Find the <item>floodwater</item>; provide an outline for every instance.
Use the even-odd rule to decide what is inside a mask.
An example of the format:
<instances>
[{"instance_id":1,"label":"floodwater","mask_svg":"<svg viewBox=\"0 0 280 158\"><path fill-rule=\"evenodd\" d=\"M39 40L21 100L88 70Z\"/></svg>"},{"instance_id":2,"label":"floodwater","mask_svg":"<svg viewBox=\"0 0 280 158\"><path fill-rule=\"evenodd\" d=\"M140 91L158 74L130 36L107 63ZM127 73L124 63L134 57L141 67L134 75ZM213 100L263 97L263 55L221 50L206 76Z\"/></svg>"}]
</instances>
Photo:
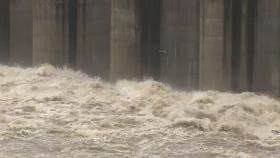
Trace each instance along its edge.
<instances>
[{"instance_id":1,"label":"floodwater","mask_svg":"<svg viewBox=\"0 0 280 158\"><path fill-rule=\"evenodd\" d=\"M0 66L0 157L6 158L66 158L73 157L77 158L96 157L146 157L157 158L161 157L218 158L230 157L235 158L276 158L280 157L280 103L271 98L250 93L233 94L213 91L199 92L187 92L177 91L164 84L151 80L139 82L135 81L120 81L115 84L110 84L102 81L97 78L90 78L84 74L67 69L57 69L49 65L44 65L40 67L24 69L4 66Z\"/></svg>"}]
</instances>

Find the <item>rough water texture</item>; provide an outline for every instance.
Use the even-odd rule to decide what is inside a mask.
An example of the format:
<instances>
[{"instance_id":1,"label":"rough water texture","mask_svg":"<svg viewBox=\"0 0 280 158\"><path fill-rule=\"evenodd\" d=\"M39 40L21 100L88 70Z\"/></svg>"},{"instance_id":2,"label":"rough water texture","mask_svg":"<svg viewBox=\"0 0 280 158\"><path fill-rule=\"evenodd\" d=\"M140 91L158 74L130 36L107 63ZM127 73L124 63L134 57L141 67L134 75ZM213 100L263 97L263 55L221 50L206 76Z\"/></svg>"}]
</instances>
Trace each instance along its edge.
<instances>
[{"instance_id":1,"label":"rough water texture","mask_svg":"<svg viewBox=\"0 0 280 158\"><path fill-rule=\"evenodd\" d=\"M120 81L115 84L106 83L97 78L91 78L84 74L67 69L57 69L49 65L44 65L40 67L24 69L14 67L0 66L0 157L38 157L42 158L55 157L156 157L189 157L193 158L230 157L241 158L264 157L280 157L280 103L271 98L250 93L233 94L213 91L201 92L189 92L177 91L166 85L152 80L148 80L140 82L134 81Z\"/></svg>"}]
</instances>

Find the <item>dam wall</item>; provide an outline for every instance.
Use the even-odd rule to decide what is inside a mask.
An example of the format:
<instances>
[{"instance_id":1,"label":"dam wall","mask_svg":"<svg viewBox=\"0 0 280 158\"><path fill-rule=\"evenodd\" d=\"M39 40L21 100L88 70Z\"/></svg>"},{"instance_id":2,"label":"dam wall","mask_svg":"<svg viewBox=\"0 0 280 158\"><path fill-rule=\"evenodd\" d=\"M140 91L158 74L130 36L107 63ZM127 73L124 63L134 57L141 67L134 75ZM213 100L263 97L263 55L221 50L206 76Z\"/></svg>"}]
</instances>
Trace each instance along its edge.
<instances>
[{"instance_id":1,"label":"dam wall","mask_svg":"<svg viewBox=\"0 0 280 158\"><path fill-rule=\"evenodd\" d=\"M0 0L0 60L1 64L25 66L34 66L47 63L57 66L67 66L94 76L98 76L105 80L114 81L121 79L137 79L152 78L169 84L179 89L196 90L214 90L239 92L248 91L279 94L280 88L280 0L151 0L8 0Z\"/></svg>"}]
</instances>

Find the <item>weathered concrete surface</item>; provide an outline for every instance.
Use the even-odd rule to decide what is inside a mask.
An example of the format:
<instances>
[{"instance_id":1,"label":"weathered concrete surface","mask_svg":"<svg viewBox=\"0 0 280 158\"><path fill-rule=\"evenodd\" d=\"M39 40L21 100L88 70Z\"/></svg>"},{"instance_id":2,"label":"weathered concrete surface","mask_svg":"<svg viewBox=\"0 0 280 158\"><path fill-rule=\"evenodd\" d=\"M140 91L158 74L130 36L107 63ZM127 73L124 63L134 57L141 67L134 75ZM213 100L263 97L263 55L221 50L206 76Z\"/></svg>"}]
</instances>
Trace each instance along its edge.
<instances>
[{"instance_id":1,"label":"weathered concrete surface","mask_svg":"<svg viewBox=\"0 0 280 158\"><path fill-rule=\"evenodd\" d=\"M199 1L195 0L162 0L161 35L161 47L160 51L161 55L161 80L167 82L176 87L181 88L194 89L198 87L198 67L199 45L198 39L199 35Z\"/></svg>"},{"instance_id":2,"label":"weathered concrete surface","mask_svg":"<svg viewBox=\"0 0 280 158\"><path fill-rule=\"evenodd\" d=\"M250 89L250 80L251 76L250 71L252 71L250 67L252 58L251 53L253 45L250 40L253 35L254 31L252 21L254 18L252 15L252 11L254 7L251 0L232 0L232 56L232 89L235 91L246 91Z\"/></svg>"},{"instance_id":3,"label":"weathered concrete surface","mask_svg":"<svg viewBox=\"0 0 280 158\"><path fill-rule=\"evenodd\" d=\"M33 47L33 27L32 8L32 2L31 0L25 1L27 0L10 0L10 61L12 65L30 66L32 65Z\"/></svg>"},{"instance_id":4,"label":"weathered concrete surface","mask_svg":"<svg viewBox=\"0 0 280 158\"><path fill-rule=\"evenodd\" d=\"M102 77L102 78L114 81L118 79L139 77L141 73L140 38L139 33L140 33L138 12L136 9L136 5L135 0L118 0L114 1L108 0L78 0L78 38L77 61L77 67L82 70L92 75Z\"/></svg>"},{"instance_id":5,"label":"weathered concrete surface","mask_svg":"<svg viewBox=\"0 0 280 158\"><path fill-rule=\"evenodd\" d=\"M264 0L258 0L257 6L256 29L255 57L254 64L253 88L255 91L266 92L272 92L277 93L279 92L280 76L280 57L279 59L280 53L280 0L271 0L270 1Z\"/></svg>"},{"instance_id":6,"label":"weathered concrete surface","mask_svg":"<svg viewBox=\"0 0 280 158\"><path fill-rule=\"evenodd\" d=\"M68 0L68 28L69 36L68 34L69 40L69 52L68 56L69 62L69 66L76 68L77 66L77 43L78 27L77 29L78 24L77 19L78 21L77 15L78 17L78 1L76 0Z\"/></svg>"},{"instance_id":7,"label":"weathered concrete surface","mask_svg":"<svg viewBox=\"0 0 280 158\"><path fill-rule=\"evenodd\" d=\"M110 75L110 38L111 20L110 22L111 16L111 0L78 0L78 34L77 38L78 42L77 59L77 67L82 70L90 74L95 76L99 76L105 79L109 79Z\"/></svg>"},{"instance_id":8,"label":"weathered concrete surface","mask_svg":"<svg viewBox=\"0 0 280 158\"><path fill-rule=\"evenodd\" d=\"M9 59L9 33L10 29L9 22L9 0L1 0L0 3L0 64L7 64Z\"/></svg>"},{"instance_id":9,"label":"weathered concrete surface","mask_svg":"<svg viewBox=\"0 0 280 158\"><path fill-rule=\"evenodd\" d=\"M225 44L226 40L225 31L224 15L225 8L224 10L225 3L224 5L225 0L202 0L200 8L201 10L201 17L200 23L201 27L200 32L200 53L199 64L200 62L199 69L199 85L200 89L205 90L207 89L226 90L230 89L230 76L231 72L230 67L230 54L226 50Z\"/></svg>"},{"instance_id":10,"label":"weathered concrete surface","mask_svg":"<svg viewBox=\"0 0 280 158\"><path fill-rule=\"evenodd\" d=\"M64 65L68 63L68 36L67 17L68 13L67 8L67 0L33 0L33 61L34 65L36 65L44 63L48 63L59 66L60 65Z\"/></svg>"},{"instance_id":11,"label":"weathered concrete surface","mask_svg":"<svg viewBox=\"0 0 280 158\"><path fill-rule=\"evenodd\" d=\"M124 79L138 78L141 73L141 65L140 42L140 34L139 16L136 7L136 0L111 0L111 34L110 38L111 50L111 56L110 75L112 81L119 79Z\"/></svg>"},{"instance_id":12,"label":"weathered concrete surface","mask_svg":"<svg viewBox=\"0 0 280 158\"><path fill-rule=\"evenodd\" d=\"M234 65L233 63L233 69L238 69L238 72L236 80L236 90L239 91L245 91L249 89L249 77L248 58L250 57L249 52L251 46L249 45L248 41L250 34L249 26L250 26L249 22L249 18L253 18L252 17L248 17L249 13L249 5L251 5L249 2L249 0L239 0L240 2L240 28L240 35L239 39L240 41L239 46L240 44L239 49L240 53L239 54L239 60L238 65ZM233 30L233 34L235 33Z\"/></svg>"},{"instance_id":13,"label":"weathered concrete surface","mask_svg":"<svg viewBox=\"0 0 280 158\"><path fill-rule=\"evenodd\" d=\"M0 22L0 61L8 61L8 56L12 64L27 65L47 63L59 66L67 64L95 76L99 76L104 79L114 81L120 79L142 78L144 76L151 76L179 88L209 90L231 90L238 91L279 92L280 86L280 0L267 1L263 0L143 0L31 0L2 0L0 4L1 17ZM10 19L9 17L7 8L10 8Z\"/></svg>"},{"instance_id":14,"label":"weathered concrete surface","mask_svg":"<svg viewBox=\"0 0 280 158\"><path fill-rule=\"evenodd\" d=\"M143 76L149 77L153 77L155 79L159 79L160 73L160 19L161 11L160 13L161 7L161 0L141 0L138 2L139 6L140 14L141 36L141 60Z\"/></svg>"}]
</instances>

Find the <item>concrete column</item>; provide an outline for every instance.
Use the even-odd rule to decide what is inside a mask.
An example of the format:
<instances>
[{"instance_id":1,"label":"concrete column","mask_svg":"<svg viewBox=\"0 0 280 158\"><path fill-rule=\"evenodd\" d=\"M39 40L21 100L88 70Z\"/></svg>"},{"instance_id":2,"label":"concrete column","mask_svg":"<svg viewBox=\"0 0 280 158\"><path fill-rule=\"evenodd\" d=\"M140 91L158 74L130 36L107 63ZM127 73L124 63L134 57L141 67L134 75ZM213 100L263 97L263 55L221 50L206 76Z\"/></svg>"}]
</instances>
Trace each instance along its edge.
<instances>
[{"instance_id":1,"label":"concrete column","mask_svg":"<svg viewBox=\"0 0 280 158\"><path fill-rule=\"evenodd\" d=\"M179 88L196 89L198 85L198 74L199 36L199 1L195 0L162 0L161 35L161 46L160 50L161 56L161 80L167 82L176 87Z\"/></svg>"},{"instance_id":2,"label":"concrete column","mask_svg":"<svg viewBox=\"0 0 280 158\"><path fill-rule=\"evenodd\" d=\"M111 4L112 0L78 0L78 32L77 39L78 37L77 43L78 41L77 50L77 67L85 72L95 76L99 76L105 79L109 79L110 75L110 38L111 20L110 22L111 16Z\"/></svg>"},{"instance_id":3,"label":"concrete column","mask_svg":"<svg viewBox=\"0 0 280 158\"><path fill-rule=\"evenodd\" d=\"M123 78L129 79L130 78L135 78L139 77L141 70L141 66L140 43L140 37L139 33L140 31L139 22L139 18L136 6L136 0L111 0L111 30L110 41L111 47L111 68L110 66L111 74L111 80L117 80Z\"/></svg>"},{"instance_id":4,"label":"concrete column","mask_svg":"<svg viewBox=\"0 0 280 158\"><path fill-rule=\"evenodd\" d=\"M232 11L232 87L234 91L244 91L248 90L249 86L249 75L248 63L249 53L249 39L250 33L249 29L253 29L248 27L249 25L249 18L253 18L254 17L249 17L249 7L254 7L249 4L249 0L233 0L232 3L233 6Z\"/></svg>"},{"instance_id":5,"label":"concrete column","mask_svg":"<svg viewBox=\"0 0 280 158\"><path fill-rule=\"evenodd\" d=\"M250 50L249 40L250 36L250 31L248 26L250 26L249 22L249 18L253 18L248 16L249 14L249 7L253 7L251 6L250 5L249 0L240 0L241 2L240 7L241 11L240 22L240 54L239 67L238 65L239 70L236 87L236 90L240 91L244 91L248 90L249 86L249 76L248 59L250 56L248 51Z\"/></svg>"},{"instance_id":6,"label":"concrete column","mask_svg":"<svg viewBox=\"0 0 280 158\"><path fill-rule=\"evenodd\" d=\"M231 75L230 68L230 52L227 52L226 43L227 38L225 32L225 0L201 0L201 6L200 37L200 54L199 81L199 85L200 89L229 90L230 88L230 73Z\"/></svg>"},{"instance_id":7,"label":"concrete column","mask_svg":"<svg viewBox=\"0 0 280 158\"><path fill-rule=\"evenodd\" d=\"M141 36L141 54L143 75L147 77L152 77L155 79L159 79L160 73L160 20L161 0L140 0L139 2L140 14Z\"/></svg>"},{"instance_id":8,"label":"concrete column","mask_svg":"<svg viewBox=\"0 0 280 158\"><path fill-rule=\"evenodd\" d=\"M280 44L279 46L280 40L280 0L257 0L257 6L256 29L255 54L254 66L253 83L253 89L260 92L279 93L280 73Z\"/></svg>"},{"instance_id":9,"label":"concrete column","mask_svg":"<svg viewBox=\"0 0 280 158\"><path fill-rule=\"evenodd\" d=\"M67 14L68 14L67 9L67 0L33 0L33 61L35 65L46 63L52 64L57 66L64 65L68 63L68 39Z\"/></svg>"},{"instance_id":10,"label":"concrete column","mask_svg":"<svg viewBox=\"0 0 280 158\"><path fill-rule=\"evenodd\" d=\"M32 2L31 0L25 1L27 0L10 0L10 61L12 65L30 66L32 65L33 45L33 34L32 7Z\"/></svg>"},{"instance_id":11,"label":"concrete column","mask_svg":"<svg viewBox=\"0 0 280 158\"><path fill-rule=\"evenodd\" d=\"M82 70L92 75L101 77L105 79L115 80L123 78L131 78L138 77L140 73L140 61L141 63L140 54L140 42L138 18L135 1L136 0L78 0L78 22L77 49L77 67Z\"/></svg>"},{"instance_id":12,"label":"concrete column","mask_svg":"<svg viewBox=\"0 0 280 158\"><path fill-rule=\"evenodd\" d=\"M68 33L69 39L69 64L72 68L76 68L77 64L77 38L78 32L77 34L78 28L77 30L78 22L78 17L77 19L78 13L78 1L76 0L68 0L68 29L69 35Z\"/></svg>"},{"instance_id":13,"label":"concrete column","mask_svg":"<svg viewBox=\"0 0 280 158\"><path fill-rule=\"evenodd\" d=\"M10 27L9 23L10 19L9 10L9 0L4 0L0 1L0 64L4 64L8 63L9 53L9 33L10 31L9 27Z\"/></svg>"}]
</instances>

